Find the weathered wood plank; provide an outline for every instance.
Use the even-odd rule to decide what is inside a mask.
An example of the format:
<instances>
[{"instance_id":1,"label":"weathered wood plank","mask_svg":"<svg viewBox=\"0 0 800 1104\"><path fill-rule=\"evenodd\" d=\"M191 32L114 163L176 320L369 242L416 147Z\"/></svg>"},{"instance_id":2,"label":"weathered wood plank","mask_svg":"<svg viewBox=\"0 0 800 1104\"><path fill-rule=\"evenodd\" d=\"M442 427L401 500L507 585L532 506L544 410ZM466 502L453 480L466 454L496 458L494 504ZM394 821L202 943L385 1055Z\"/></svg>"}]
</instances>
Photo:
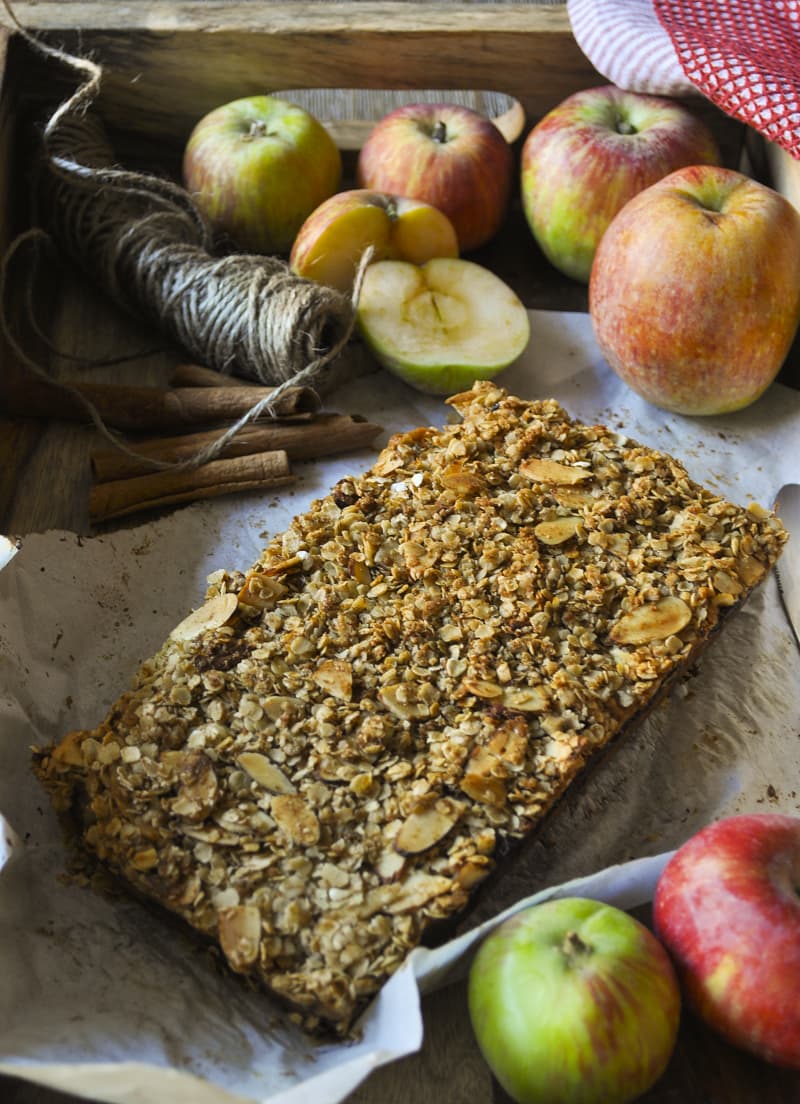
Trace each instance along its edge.
<instances>
[{"instance_id":1,"label":"weathered wood plank","mask_svg":"<svg viewBox=\"0 0 800 1104\"><path fill-rule=\"evenodd\" d=\"M571 91L599 82L599 76L573 40L565 4L525 4L291 3L259 6L256 18L253 5L212 3L174 3L143 11L128 5L49 3L19 5L19 17L53 44L94 55L105 68L102 108L111 125L183 140L199 116L221 103L246 94L299 88L426 89L499 91L520 101L529 119L539 116Z\"/></svg>"}]
</instances>

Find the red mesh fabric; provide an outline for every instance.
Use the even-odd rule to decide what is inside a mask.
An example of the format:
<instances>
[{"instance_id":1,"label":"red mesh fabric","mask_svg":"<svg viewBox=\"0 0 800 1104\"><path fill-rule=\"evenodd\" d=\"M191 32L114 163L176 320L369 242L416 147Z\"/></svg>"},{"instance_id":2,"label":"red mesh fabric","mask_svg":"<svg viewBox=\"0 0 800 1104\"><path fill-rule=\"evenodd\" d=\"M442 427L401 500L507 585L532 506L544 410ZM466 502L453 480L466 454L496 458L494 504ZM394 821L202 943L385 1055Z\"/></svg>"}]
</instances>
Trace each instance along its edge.
<instances>
[{"instance_id":1,"label":"red mesh fabric","mask_svg":"<svg viewBox=\"0 0 800 1104\"><path fill-rule=\"evenodd\" d=\"M800 160L800 0L653 0L657 16L672 40L679 62L690 81L709 99L728 114L746 123Z\"/></svg>"}]
</instances>

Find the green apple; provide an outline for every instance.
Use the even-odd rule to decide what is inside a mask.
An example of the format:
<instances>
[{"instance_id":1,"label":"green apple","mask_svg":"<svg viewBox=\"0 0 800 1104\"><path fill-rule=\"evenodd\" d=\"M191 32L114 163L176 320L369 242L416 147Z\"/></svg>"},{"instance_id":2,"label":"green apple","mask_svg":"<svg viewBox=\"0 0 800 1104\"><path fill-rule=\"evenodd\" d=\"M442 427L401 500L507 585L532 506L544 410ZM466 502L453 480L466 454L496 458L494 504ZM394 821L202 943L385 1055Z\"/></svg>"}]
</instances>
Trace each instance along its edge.
<instances>
[{"instance_id":1,"label":"green apple","mask_svg":"<svg viewBox=\"0 0 800 1104\"><path fill-rule=\"evenodd\" d=\"M680 990L669 956L650 930L623 910L591 900L570 897L550 900L517 913L492 931L483 941L470 968L468 984L469 1012L477 1042L493 1074L517 1104L627 1104L648 1090L664 1072L675 1045L680 1016Z\"/></svg>"},{"instance_id":2,"label":"green apple","mask_svg":"<svg viewBox=\"0 0 800 1104\"><path fill-rule=\"evenodd\" d=\"M292 103L273 96L251 96L225 104L205 115L193 129L183 155L183 181L217 237L242 250L261 254L288 253L301 224L315 208L338 189L341 179L341 155L331 135L314 116Z\"/></svg>"},{"instance_id":3,"label":"green apple","mask_svg":"<svg viewBox=\"0 0 800 1104\"><path fill-rule=\"evenodd\" d=\"M400 259L419 265L435 257L457 257L459 252L456 232L448 217L436 207L419 200L363 189L353 189L331 196L312 212L300 228L290 253L290 266L297 275L348 292L352 289L359 262L367 249L373 247L373 260Z\"/></svg>"},{"instance_id":4,"label":"green apple","mask_svg":"<svg viewBox=\"0 0 800 1104\"><path fill-rule=\"evenodd\" d=\"M513 290L491 271L473 262L457 258L435 258L420 266L397 260L383 260L370 265L366 270L357 309L359 328L368 347L382 365L419 390L430 394L447 395L469 388L475 380L492 378L520 356L529 342L530 328L527 311Z\"/></svg>"}]
</instances>

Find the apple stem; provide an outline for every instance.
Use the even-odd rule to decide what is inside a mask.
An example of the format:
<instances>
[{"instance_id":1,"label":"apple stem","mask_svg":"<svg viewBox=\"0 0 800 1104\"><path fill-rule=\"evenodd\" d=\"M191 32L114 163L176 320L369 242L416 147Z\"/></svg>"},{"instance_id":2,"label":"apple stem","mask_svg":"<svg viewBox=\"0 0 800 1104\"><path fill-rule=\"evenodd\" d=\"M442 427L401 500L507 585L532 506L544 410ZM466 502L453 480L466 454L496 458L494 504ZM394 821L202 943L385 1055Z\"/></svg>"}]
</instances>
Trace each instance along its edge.
<instances>
[{"instance_id":1,"label":"apple stem","mask_svg":"<svg viewBox=\"0 0 800 1104\"><path fill-rule=\"evenodd\" d=\"M583 941L575 930L570 930L565 934L562 950L565 955L569 960L579 955L585 953L589 950L589 946Z\"/></svg>"},{"instance_id":2,"label":"apple stem","mask_svg":"<svg viewBox=\"0 0 800 1104\"><path fill-rule=\"evenodd\" d=\"M622 135L630 135L636 133L636 129L627 119L621 119L617 121L616 128L617 132Z\"/></svg>"},{"instance_id":3,"label":"apple stem","mask_svg":"<svg viewBox=\"0 0 800 1104\"><path fill-rule=\"evenodd\" d=\"M447 141L447 125L441 120L437 120L432 128L431 135L432 140L436 142L443 143Z\"/></svg>"},{"instance_id":4,"label":"apple stem","mask_svg":"<svg viewBox=\"0 0 800 1104\"><path fill-rule=\"evenodd\" d=\"M242 136L245 141L250 141L258 137L264 136L267 132L267 124L262 120L253 120L250 124L248 131Z\"/></svg>"}]
</instances>

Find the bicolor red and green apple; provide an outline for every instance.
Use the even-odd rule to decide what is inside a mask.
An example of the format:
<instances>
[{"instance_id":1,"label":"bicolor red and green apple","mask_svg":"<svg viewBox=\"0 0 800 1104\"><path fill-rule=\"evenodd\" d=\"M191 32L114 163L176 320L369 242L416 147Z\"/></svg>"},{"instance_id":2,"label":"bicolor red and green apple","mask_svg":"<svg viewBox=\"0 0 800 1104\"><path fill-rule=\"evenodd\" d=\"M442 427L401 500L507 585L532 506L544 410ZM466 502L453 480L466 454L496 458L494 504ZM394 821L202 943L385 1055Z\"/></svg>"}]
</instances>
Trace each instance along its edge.
<instances>
[{"instance_id":1,"label":"bicolor red and green apple","mask_svg":"<svg viewBox=\"0 0 800 1104\"><path fill-rule=\"evenodd\" d=\"M219 241L229 247L258 254L287 254L302 223L313 210L340 187L342 168L340 150L322 123L299 106L275 96L251 96L222 105L201 118L190 135L183 156L183 181Z\"/></svg>"},{"instance_id":2,"label":"bicolor red and green apple","mask_svg":"<svg viewBox=\"0 0 800 1104\"><path fill-rule=\"evenodd\" d=\"M720 155L716 141L707 126L682 103L666 98L625 91L611 84L576 92L546 114L529 132L521 152L521 190L524 212L533 235L548 260L563 273L581 282L588 282L595 250L612 218L636 193L678 168L699 163L719 163Z\"/></svg>"},{"instance_id":3,"label":"bicolor red and green apple","mask_svg":"<svg viewBox=\"0 0 800 1104\"><path fill-rule=\"evenodd\" d=\"M648 927L617 907L578 897L549 900L517 913L489 934L480 946L470 969L468 984L469 1013L477 1042L494 1076L517 1104L627 1104L649 1089L663 1074L676 1043L681 1003L677 978L668 955Z\"/></svg>"}]
</instances>

